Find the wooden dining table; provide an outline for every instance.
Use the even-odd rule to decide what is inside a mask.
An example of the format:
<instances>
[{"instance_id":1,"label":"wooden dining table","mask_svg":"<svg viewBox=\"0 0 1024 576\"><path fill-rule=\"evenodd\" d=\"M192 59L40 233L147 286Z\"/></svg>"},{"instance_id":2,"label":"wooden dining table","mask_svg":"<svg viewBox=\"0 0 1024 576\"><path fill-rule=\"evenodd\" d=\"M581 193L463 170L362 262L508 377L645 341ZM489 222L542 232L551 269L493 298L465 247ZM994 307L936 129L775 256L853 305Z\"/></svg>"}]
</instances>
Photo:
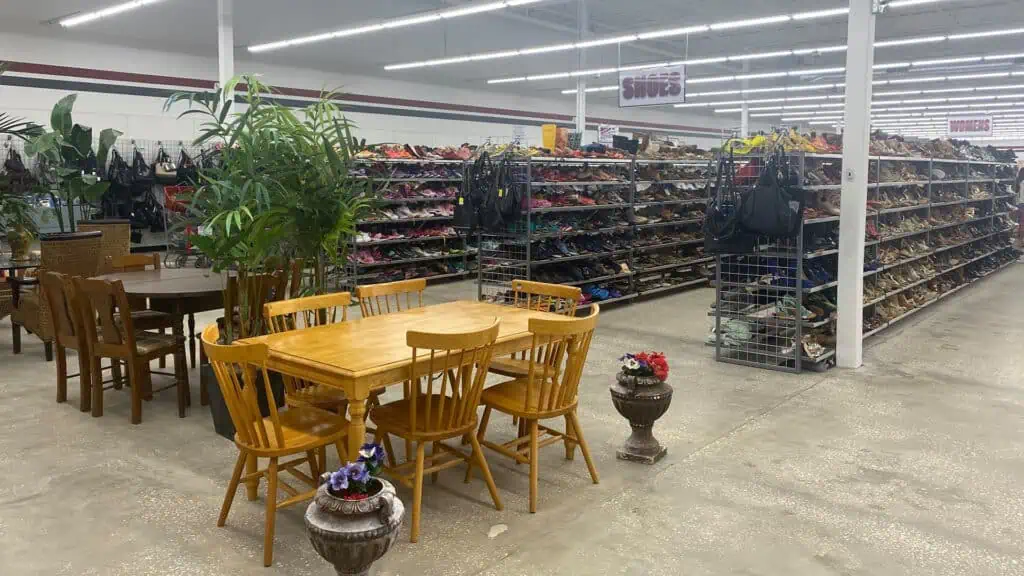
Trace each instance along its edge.
<instances>
[{"instance_id":1,"label":"wooden dining table","mask_svg":"<svg viewBox=\"0 0 1024 576\"><path fill-rule=\"evenodd\" d=\"M342 389L349 399L348 454L356 454L364 441L366 405L370 392L410 380L411 351L406 342L406 333L410 331L435 332L462 332L485 328L497 318L501 321L494 355L505 355L530 349L533 338L527 327L531 318L565 319L557 314L473 301L457 301L373 317L247 339L240 342L263 342L269 347L268 368L286 375Z\"/></svg>"}]
</instances>

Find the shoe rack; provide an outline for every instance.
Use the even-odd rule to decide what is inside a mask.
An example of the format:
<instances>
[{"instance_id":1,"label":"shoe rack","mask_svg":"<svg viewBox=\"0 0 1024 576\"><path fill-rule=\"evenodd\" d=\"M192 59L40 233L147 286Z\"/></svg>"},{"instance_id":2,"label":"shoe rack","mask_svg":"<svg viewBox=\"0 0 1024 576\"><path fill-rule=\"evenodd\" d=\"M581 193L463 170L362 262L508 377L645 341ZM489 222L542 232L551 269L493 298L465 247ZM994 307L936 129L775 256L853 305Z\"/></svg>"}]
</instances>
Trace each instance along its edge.
<instances>
[{"instance_id":1,"label":"shoe rack","mask_svg":"<svg viewBox=\"0 0 1024 576\"><path fill-rule=\"evenodd\" d=\"M350 289L361 285L417 278L436 280L466 277L475 272L471 269L476 257L476 249L469 245L465 234L461 234L453 227L455 198L463 185L468 164L460 160L375 159L357 161L357 177L371 179L374 193L371 212L356 224L357 233L351 245L349 259L341 284Z\"/></svg>"},{"instance_id":2,"label":"shoe rack","mask_svg":"<svg viewBox=\"0 0 1024 576\"><path fill-rule=\"evenodd\" d=\"M592 303L610 304L707 284L707 272L703 267L714 259L703 257L703 215L708 196L707 161L691 160L593 159L527 158L514 172L527 200L521 224L504 234L485 233L480 241L479 293L482 300L500 301L506 298L510 281L517 278L582 287L585 301L579 308L586 309Z\"/></svg>"},{"instance_id":3,"label":"shoe rack","mask_svg":"<svg viewBox=\"0 0 1024 576\"><path fill-rule=\"evenodd\" d=\"M868 187L868 214L864 278L864 338L872 337L1016 260L1012 239L1015 229L1015 195L1008 186L1013 182L1014 165L995 161L891 156L874 156L870 158L871 182ZM803 187L810 192L805 229L806 269L823 270L837 278L839 203L841 156L805 154Z\"/></svg>"}]
</instances>

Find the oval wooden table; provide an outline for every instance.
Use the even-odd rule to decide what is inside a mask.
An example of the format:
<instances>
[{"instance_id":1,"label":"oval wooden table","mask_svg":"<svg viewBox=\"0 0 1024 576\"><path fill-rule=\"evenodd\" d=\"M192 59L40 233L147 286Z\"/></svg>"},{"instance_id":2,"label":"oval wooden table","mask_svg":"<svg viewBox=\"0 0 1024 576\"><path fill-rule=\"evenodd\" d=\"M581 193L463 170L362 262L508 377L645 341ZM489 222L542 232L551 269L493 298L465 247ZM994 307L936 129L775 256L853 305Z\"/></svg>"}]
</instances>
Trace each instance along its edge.
<instances>
[{"instance_id":1,"label":"oval wooden table","mask_svg":"<svg viewBox=\"0 0 1024 576\"><path fill-rule=\"evenodd\" d=\"M183 319L187 314L189 323L189 350L192 367L196 367L196 338L194 314L223 308L224 275L209 269L183 268L165 268L156 270L111 273L97 277L106 280L121 280L127 295L146 298L150 300L151 309L169 313L177 317L174 324L176 335L183 335ZM201 385L201 405L208 405L207 388Z\"/></svg>"}]
</instances>

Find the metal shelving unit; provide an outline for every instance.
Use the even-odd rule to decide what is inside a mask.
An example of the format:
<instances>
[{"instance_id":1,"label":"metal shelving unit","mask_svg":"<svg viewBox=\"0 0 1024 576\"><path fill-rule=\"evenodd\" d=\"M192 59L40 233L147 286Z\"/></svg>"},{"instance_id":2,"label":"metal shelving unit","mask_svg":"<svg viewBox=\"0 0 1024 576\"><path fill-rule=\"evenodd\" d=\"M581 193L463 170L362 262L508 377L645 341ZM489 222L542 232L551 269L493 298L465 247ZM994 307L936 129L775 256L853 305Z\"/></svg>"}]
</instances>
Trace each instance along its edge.
<instances>
[{"instance_id":1,"label":"metal shelving unit","mask_svg":"<svg viewBox=\"0 0 1024 576\"><path fill-rule=\"evenodd\" d=\"M466 277L473 273L470 263L476 259L476 249L471 247L465 235L456 234L412 236L410 232L418 227L443 225L454 221L454 216L425 214L393 218L367 218L357 222L357 230L364 232L373 227L399 231L404 237L361 241L355 238L350 248L350 258L340 283L345 288L351 290L362 284L421 277L433 280ZM384 192L394 185L421 185L435 183L443 190L453 186L460 187L464 185L468 163L460 160L412 159L361 159L356 161L366 174L361 177L373 180L373 206L378 209L399 209L436 206L457 201L453 195L432 195L391 198L384 197ZM360 263L355 256L360 251L398 248L403 246L414 247L432 251L441 250L436 254ZM431 270L416 269L415 265L445 263L443 273L438 266ZM457 259L461 263L453 268L447 264ZM409 270L417 272L410 275Z\"/></svg>"},{"instance_id":2,"label":"metal shelving unit","mask_svg":"<svg viewBox=\"0 0 1024 576\"><path fill-rule=\"evenodd\" d=\"M484 300L501 301L506 298L511 280L517 278L546 281L584 287L613 283L620 294L600 300L601 305L630 301L637 297L695 287L706 283L706 278L688 275L713 259L704 259L695 246L704 242L701 230L702 217L652 222L638 222L638 214L651 208L674 211L687 209L702 210L707 201L708 177L699 171L707 167L707 161L677 160L544 158L525 158L515 164L515 185L523 187L524 197L529 199L517 229L501 234L482 234L480 238L479 297ZM567 188L584 196L618 193L623 202L536 207L534 201L542 194L558 194ZM582 279L562 279L547 270L566 264L581 264L607 259L628 268L615 274L601 273ZM609 213L619 216L618 221L590 229L574 227L565 231L550 231L541 227L544 221L555 217L578 218L581 224L594 217L608 218ZM541 172L553 168L609 171L615 179L550 181L542 179ZM565 242L586 244L589 237L605 240L615 238L617 243L607 249L578 252L563 243L566 249L555 254L539 254L541 247ZM652 267L636 266L638 256L670 249L688 257L675 262ZM664 186L681 194L683 186L699 187L699 193L674 198L665 193L664 198L641 200L639 186L644 192L655 186ZM691 237L642 245L639 240L649 232L678 235L689 230ZM683 177L687 171L698 172L694 178Z\"/></svg>"}]
</instances>

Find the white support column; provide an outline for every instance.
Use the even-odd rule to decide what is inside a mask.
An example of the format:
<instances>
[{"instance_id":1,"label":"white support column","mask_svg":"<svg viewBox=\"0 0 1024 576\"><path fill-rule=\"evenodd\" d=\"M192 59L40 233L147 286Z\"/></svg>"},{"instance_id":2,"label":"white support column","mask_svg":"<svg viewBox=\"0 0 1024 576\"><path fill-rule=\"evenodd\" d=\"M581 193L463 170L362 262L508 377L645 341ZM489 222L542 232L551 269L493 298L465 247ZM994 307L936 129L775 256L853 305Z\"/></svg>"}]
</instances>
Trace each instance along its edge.
<instances>
[{"instance_id":1,"label":"white support column","mask_svg":"<svg viewBox=\"0 0 1024 576\"><path fill-rule=\"evenodd\" d=\"M841 204L838 273L837 365L846 368L859 368L863 360L863 276L866 218L866 204L869 175L870 115L872 88L876 15L874 9L877 0L851 0L848 27L846 75L845 129L843 135L843 174Z\"/></svg>"},{"instance_id":2,"label":"white support column","mask_svg":"<svg viewBox=\"0 0 1024 576\"><path fill-rule=\"evenodd\" d=\"M586 93L587 83L585 78L581 76L577 80L576 109L576 129L582 136L581 144L586 144L585 138L586 132ZM578 0L578 35L579 41L584 41L589 34L589 17L585 0ZM583 70L586 66L586 50L577 50L578 60L578 70Z\"/></svg>"},{"instance_id":3,"label":"white support column","mask_svg":"<svg viewBox=\"0 0 1024 576\"><path fill-rule=\"evenodd\" d=\"M234 68L233 10L233 0L218 0L218 77L219 85L223 86L235 75Z\"/></svg>"},{"instance_id":4,"label":"white support column","mask_svg":"<svg viewBox=\"0 0 1024 576\"><path fill-rule=\"evenodd\" d=\"M746 138L750 136L749 129L749 104L745 102L741 106L741 125L740 136ZM745 75L750 72L750 60L744 60L742 64L742 70ZM741 83L741 87L745 92L749 87L749 80L744 79ZM740 97L745 101L746 97L745 95Z\"/></svg>"}]
</instances>

